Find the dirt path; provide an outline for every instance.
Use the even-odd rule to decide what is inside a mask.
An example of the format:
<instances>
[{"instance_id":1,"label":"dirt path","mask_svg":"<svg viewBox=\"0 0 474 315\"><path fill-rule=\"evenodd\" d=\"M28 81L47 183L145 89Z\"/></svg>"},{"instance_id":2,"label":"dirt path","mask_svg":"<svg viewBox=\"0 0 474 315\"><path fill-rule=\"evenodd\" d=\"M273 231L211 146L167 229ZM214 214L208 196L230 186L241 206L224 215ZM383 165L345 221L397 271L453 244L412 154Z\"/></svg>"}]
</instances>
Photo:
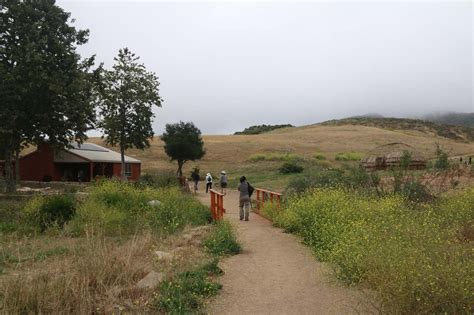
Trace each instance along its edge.
<instances>
[{"instance_id":1,"label":"dirt path","mask_svg":"<svg viewBox=\"0 0 474 315\"><path fill-rule=\"evenodd\" d=\"M367 313L361 310L359 292L339 286L330 282L325 274L324 266L316 261L309 249L302 245L297 237L285 233L280 229L272 227L271 223L258 215L251 213L249 222L239 221L238 210L238 192L228 192L224 199L225 217L235 224L243 250L241 254L224 259L221 263L225 273L220 280L223 285L222 293L208 306L208 313L213 314L342 314ZM197 196L204 204L209 205L211 197L201 191Z\"/></svg>"}]
</instances>

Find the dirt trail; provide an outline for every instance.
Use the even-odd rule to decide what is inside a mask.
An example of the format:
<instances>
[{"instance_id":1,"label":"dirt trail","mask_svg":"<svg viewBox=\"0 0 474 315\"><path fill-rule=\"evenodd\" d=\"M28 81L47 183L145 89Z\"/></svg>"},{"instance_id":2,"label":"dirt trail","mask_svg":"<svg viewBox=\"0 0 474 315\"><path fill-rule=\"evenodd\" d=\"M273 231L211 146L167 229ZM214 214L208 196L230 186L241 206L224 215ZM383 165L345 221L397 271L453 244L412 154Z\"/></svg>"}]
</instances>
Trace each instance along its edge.
<instances>
[{"instance_id":1,"label":"dirt trail","mask_svg":"<svg viewBox=\"0 0 474 315\"><path fill-rule=\"evenodd\" d=\"M213 314L343 314L366 313L360 306L360 292L342 287L330 282L325 274L324 266L313 257L309 249L302 245L297 237L285 233L280 229L272 227L269 221L254 213L250 213L250 221L239 221L238 208L238 193L231 191L224 197L225 217L235 224L243 250L241 254L223 259L222 264L225 273L220 279L223 289L220 295L208 305L208 313ZM210 205L210 196L201 191L197 197L206 205Z\"/></svg>"}]
</instances>

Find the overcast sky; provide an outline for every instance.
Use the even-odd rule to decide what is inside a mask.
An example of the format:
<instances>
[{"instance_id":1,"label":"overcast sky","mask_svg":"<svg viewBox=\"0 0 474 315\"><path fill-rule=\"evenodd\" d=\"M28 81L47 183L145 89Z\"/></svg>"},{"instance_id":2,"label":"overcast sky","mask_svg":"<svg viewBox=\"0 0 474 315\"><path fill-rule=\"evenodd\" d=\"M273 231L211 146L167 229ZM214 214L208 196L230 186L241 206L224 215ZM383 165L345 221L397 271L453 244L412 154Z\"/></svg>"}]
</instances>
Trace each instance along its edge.
<instances>
[{"instance_id":1,"label":"overcast sky","mask_svg":"<svg viewBox=\"0 0 474 315\"><path fill-rule=\"evenodd\" d=\"M96 53L98 61L110 68L119 48L128 47L139 56L148 69L155 72L161 78L160 94L165 100L161 109L156 108L155 132L161 133L166 123L191 120L206 134L228 134L251 125L288 123L302 125L359 114L378 113L388 116L422 115L426 113L445 111L473 112L473 10L471 1L357 1L273 2L269 1L215 2L110 1L60 0L58 4L71 13L77 27L90 29L90 41L78 50L85 57Z\"/></svg>"}]
</instances>

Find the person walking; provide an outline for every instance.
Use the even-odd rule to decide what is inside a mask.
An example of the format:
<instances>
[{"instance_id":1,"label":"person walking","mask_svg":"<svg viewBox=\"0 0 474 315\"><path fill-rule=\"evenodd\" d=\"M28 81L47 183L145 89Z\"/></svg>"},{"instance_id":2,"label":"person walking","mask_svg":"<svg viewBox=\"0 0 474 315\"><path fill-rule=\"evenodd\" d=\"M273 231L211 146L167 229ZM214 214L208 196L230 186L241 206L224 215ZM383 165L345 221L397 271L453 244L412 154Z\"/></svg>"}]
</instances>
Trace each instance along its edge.
<instances>
[{"instance_id":1,"label":"person walking","mask_svg":"<svg viewBox=\"0 0 474 315\"><path fill-rule=\"evenodd\" d=\"M194 192L196 195L198 188L198 184L200 180L199 171L196 167L192 172L191 177L194 183Z\"/></svg>"},{"instance_id":2,"label":"person walking","mask_svg":"<svg viewBox=\"0 0 474 315\"><path fill-rule=\"evenodd\" d=\"M221 193L225 195L226 194L227 182L227 176L225 171L223 170L222 169L220 177L220 181Z\"/></svg>"},{"instance_id":3,"label":"person walking","mask_svg":"<svg viewBox=\"0 0 474 315\"><path fill-rule=\"evenodd\" d=\"M212 189L212 185L213 179L210 173L207 173L206 176L206 192L207 194L209 190Z\"/></svg>"},{"instance_id":4,"label":"person walking","mask_svg":"<svg viewBox=\"0 0 474 315\"><path fill-rule=\"evenodd\" d=\"M240 220L242 220L249 221L250 203L249 183L247 181L245 176L240 177L240 183L238 187L239 193L240 191L239 204L239 208Z\"/></svg>"}]
</instances>

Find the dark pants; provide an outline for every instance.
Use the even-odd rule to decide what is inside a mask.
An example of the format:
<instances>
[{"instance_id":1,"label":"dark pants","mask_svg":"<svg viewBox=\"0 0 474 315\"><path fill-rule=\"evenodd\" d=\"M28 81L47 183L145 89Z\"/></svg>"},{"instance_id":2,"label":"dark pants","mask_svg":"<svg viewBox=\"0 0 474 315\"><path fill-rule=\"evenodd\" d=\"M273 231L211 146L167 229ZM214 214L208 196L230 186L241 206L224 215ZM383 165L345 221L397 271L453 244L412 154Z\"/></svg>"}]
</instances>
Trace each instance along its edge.
<instances>
[{"instance_id":1,"label":"dark pants","mask_svg":"<svg viewBox=\"0 0 474 315\"><path fill-rule=\"evenodd\" d=\"M206 186L206 193L208 193L208 190L211 189L212 189L212 181L211 183L207 183Z\"/></svg>"}]
</instances>

